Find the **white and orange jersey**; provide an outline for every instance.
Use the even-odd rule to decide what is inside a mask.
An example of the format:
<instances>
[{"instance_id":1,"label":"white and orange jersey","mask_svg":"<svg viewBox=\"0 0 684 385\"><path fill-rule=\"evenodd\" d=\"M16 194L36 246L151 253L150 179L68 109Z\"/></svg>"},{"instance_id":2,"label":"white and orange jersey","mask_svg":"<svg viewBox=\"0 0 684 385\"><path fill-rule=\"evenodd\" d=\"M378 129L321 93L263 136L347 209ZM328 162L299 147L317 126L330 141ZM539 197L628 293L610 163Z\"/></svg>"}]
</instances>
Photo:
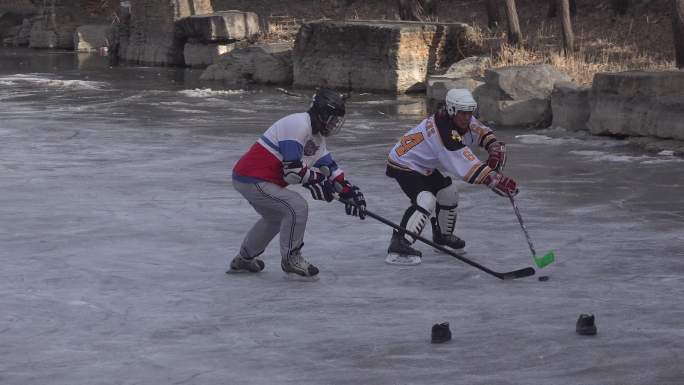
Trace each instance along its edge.
<instances>
[{"instance_id":1,"label":"white and orange jersey","mask_svg":"<svg viewBox=\"0 0 684 385\"><path fill-rule=\"evenodd\" d=\"M492 129L485 125L473 116L470 121L468 132L462 136L462 142L467 146L472 147L476 145L485 149L485 150L489 150L489 146L493 143L497 141L497 139Z\"/></svg>"},{"instance_id":2,"label":"white and orange jersey","mask_svg":"<svg viewBox=\"0 0 684 385\"><path fill-rule=\"evenodd\" d=\"M424 175L430 175L435 169L447 172L460 177L465 181L472 184L480 184L492 170L485 163L481 162L468 146L480 146L488 148L496 139L491 129L483 124L473 117L470 122L470 131L463 136L452 130L449 143L445 143L439 133L432 115L404 135L389 153L388 164L392 167L407 171L414 171Z\"/></svg>"}]
</instances>

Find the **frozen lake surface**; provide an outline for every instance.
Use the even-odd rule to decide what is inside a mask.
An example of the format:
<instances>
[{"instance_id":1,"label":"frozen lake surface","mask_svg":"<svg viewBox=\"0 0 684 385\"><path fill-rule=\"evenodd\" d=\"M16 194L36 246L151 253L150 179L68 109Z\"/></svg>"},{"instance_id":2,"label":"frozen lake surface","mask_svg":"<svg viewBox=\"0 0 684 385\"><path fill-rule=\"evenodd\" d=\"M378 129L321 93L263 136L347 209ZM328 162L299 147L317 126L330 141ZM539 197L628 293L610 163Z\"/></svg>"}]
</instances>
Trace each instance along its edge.
<instances>
[{"instance_id":1,"label":"frozen lake surface","mask_svg":"<svg viewBox=\"0 0 684 385\"><path fill-rule=\"evenodd\" d=\"M230 185L231 166L270 124L284 115L305 110L308 102L268 88L226 90L219 86L195 83L198 72L161 68L109 68L94 58L44 51L0 50L0 384L41 384L483 384L684 384L684 163L680 158L642 153L616 140L557 130L500 130L496 134L510 146L507 172L522 185L517 201L539 254L554 249L558 261L536 273L551 276L545 283L534 277L504 282L422 244L423 264L415 267L388 266L383 262L391 233L388 226L369 218L363 222L345 215L342 204L313 201L304 189L295 186L311 203L303 254L322 270L318 282L288 281L280 269L277 241L264 253L265 271L256 275L227 275L223 273L257 214ZM386 154L398 137L425 117L421 98L354 94L343 133L331 140L330 148L351 181L363 189L369 209L398 223L408 202L394 181L384 176ZM485 188L458 183L462 188L457 234L467 241L467 257L499 272L532 266L529 250L509 202ZM575 323L580 313L595 313L599 335L592 337L575 334ZM445 321L451 322L453 341L436 346L428 341L432 324Z\"/></svg>"}]
</instances>

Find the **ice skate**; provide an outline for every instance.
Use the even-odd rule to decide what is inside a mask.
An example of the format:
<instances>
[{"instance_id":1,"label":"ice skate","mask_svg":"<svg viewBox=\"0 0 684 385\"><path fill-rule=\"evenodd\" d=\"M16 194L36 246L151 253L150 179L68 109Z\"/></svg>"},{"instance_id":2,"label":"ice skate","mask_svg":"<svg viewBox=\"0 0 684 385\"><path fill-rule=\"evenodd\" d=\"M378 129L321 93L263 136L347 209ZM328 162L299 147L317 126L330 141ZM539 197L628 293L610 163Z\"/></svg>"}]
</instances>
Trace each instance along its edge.
<instances>
[{"instance_id":1,"label":"ice skate","mask_svg":"<svg viewBox=\"0 0 684 385\"><path fill-rule=\"evenodd\" d=\"M394 231L390 245L388 249L388 254L385 260L386 264L399 265L404 265L408 266L420 264L422 255L421 252L411 247L411 243L402 235Z\"/></svg>"},{"instance_id":2,"label":"ice skate","mask_svg":"<svg viewBox=\"0 0 684 385\"><path fill-rule=\"evenodd\" d=\"M461 255L465 253L465 241L456 236L452 234L444 234L441 230L437 219L435 217L431 219L433 234L433 242L441 246L447 247L457 254Z\"/></svg>"},{"instance_id":3,"label":"ice skate","mask_svg":"<svg viewBox=\"0 0 684 385\"><path fill-rule=\"evenodd\" d=\"M259 272L263 270L265 266L264 262L261 260L256 258L248 259L238 255L230 263L230 269L225 273L235 273L248 272L255 273Z\"/></svg>"},{"instance_id":4,"label":"ice skate","mask_svg":"<svg viewBox=\"0 0 684 385\"><path fill-rule=\"evenodd\" d=\"M304 259L301 254L301 248L303 245L291 251L287 257L283 257L281 261L281 269L290 276L294 274L295 275L308 278L315 278L319 272L318 268Z\"/></svg>"}]
</instances>

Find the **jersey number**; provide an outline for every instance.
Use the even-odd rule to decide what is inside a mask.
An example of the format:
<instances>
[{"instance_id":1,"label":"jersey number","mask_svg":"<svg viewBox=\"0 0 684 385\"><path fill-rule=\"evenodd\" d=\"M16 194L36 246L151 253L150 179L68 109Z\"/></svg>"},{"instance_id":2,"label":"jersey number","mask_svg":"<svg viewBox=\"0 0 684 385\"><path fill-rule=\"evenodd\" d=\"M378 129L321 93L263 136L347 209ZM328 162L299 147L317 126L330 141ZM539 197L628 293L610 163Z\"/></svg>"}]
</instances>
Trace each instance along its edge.
<instances>
[{"instance_id":1,"label":"jersey number","mask_svg":"<svg viewBox=\"0 0 684 385\"><path fill-rule=\"evenodd\" d=\"M408 152L411 149L423 141L424 137L422 133L418 132L413 134L403 136L400 140L400 146L396 150L397 156L402 156Z\"/></svg>"},{"instance_id":2,"label":"jersey number","mask_svg":"<svg viewBox=\"0 0 684 385\"><path fill-rule=\"evenodd\" d=\"M477 159L476 157L468 148L464 148L463 152L463 156L468 160L471 161L475 161L473 160Z\"/></svg>"}]
</instances>

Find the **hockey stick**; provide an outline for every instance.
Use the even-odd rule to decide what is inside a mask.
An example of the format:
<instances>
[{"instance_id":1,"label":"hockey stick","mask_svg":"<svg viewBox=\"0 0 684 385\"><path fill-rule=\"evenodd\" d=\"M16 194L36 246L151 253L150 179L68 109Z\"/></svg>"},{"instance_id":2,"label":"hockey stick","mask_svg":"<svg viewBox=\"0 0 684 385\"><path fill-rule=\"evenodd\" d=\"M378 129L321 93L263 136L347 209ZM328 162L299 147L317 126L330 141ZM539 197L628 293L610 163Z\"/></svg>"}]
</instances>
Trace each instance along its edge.
<instances>
[{"instance_id":1,"label":"hockey stick","mask_svg":"<svg viewBox=\"0 0 684 385\"><path fill-rule=\"evenodd\" d=\"M469 259L459 255L450 250L431 241L392 222L370 211L363 209L365 215L373 218L393 228L403 234L407 234L424 243L435 248L460 260L465 263L470 265L498 278L504 280L516 279L530 276L535 274L535 270L531 267L503 273L494 271ZM347 203L356 206L353 202L348 202L339 197L339 201L346 204Z\"/></svg>"},{"instance_id":2,"label":"hockey stick","mask_svg":"<svg viewBox=\"0 0 684 385\"><path fill-rule=\"evenodd\" d=\"M541 257L537 257L535 250L518 208L514 200L513 196L509 194L508 196L518 220L526 238L529 247L532 254L532 257L535 263L538 268L542 268L554 262L555 258L553 251L550 251Z\"/></svg>"}]
</instances>

